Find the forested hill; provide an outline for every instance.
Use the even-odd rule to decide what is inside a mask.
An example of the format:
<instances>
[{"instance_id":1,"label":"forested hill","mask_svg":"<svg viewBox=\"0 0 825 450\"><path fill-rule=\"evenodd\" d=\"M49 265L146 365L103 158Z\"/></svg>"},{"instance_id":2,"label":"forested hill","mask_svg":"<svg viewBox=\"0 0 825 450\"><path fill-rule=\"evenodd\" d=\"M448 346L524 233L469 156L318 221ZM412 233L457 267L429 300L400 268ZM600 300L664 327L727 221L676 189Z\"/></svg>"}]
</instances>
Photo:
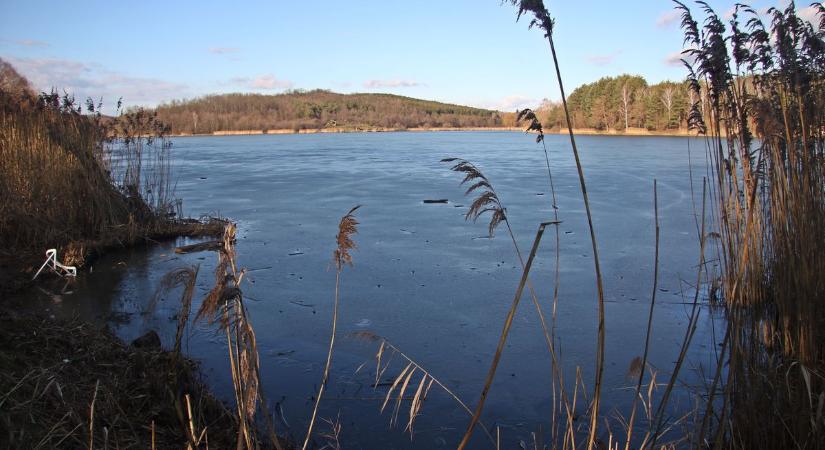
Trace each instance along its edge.
<instances>
[{"instance_id":1,"label":"forested hill","mask_svg":"<svg viewBox=\"0 0 825 450\"><path fill-rule=\"evenodd\" d=\"M341 94L323 90L293 91L278 95L238 94L211 95L187 101L173 101L157 107L158 118L171 127L172 133L210 134L217 131L312 130L331 128L348 130L371 129L441 128L458 127L503 127L502 112L423 100L388 94Z\"/></svg>"},{"instance_id":2,"label":"forested hill","mask_svg":"<svg viewBox=\"0 0 825 450\"><path fill-rule=\"evenodd\" d=\"M158 118L170 126L174 134L210 134L216 132L266 132L270 130L308 130L331 129L348 131L381 129L514 127L514 112L503 112L417 99L397 95L364 93L342 94L324 90L295 91L274 95L250 94L232 94L210 95L191 100L173 101L157 107ZM608 77L577 87L567 99L574 128L623 133L627 129L672 133L685 131L690 105L695 101L705 104L705 94L695 100L685 83L666 81L650 85L642 76L622 75L617 77ZM537 111L547 131L567 127L560 104L545 102Z\"/></svg>"}]
</instances>

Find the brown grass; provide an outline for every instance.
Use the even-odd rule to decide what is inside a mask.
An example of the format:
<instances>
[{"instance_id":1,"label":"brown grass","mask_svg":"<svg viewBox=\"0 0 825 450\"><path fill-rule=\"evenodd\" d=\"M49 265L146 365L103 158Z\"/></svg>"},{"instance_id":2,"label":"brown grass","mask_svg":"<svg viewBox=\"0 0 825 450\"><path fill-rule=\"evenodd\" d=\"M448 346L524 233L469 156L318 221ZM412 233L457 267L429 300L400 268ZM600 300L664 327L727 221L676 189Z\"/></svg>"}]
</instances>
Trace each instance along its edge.
<instances>
[{"instance_id":1,"label":"brown grass","mask_svg":"<svg viewBox=\"0 0 825 450\"><path fill-rule=\"evenodd\" d=\"M144 449L153 448L185 448L189 441L189 423L207 437L212 448L226 448L234 444L235 419L218 400L211 396L196 374L196 365L172 352L138 349L126 345L109 332L78 321L60 321L32 316L17 316L2 312L0 316L0 404L0 448L57 449L102 448Z\"/></svg>"},{"instance_id":2,"label":"brown grass","mask_svg":"<svg viewBox=\"0 0 825 450\"><path fill-rule=\"evenodd\" d=\"M109 119L99 113L100 105L87 103L85 115L72 97L42 94L38 99L32 95L0 91L0 198L4 199L0 206L0 262L11 266L1 275L5 284L19 285L13 277L27 278L21 271L29 270L47 248L57 248L61 257L70 265L82 266L91 257L110 248L137 244L180 235L210 234L221 231L225 222L191 220L180 217L180 202L175 198L171 172L171 144L165 134L166 129L154 116L140 110Z\"/></svg>"},{"instance_id":3,"label":"brown grass","mask_svg":"<svg viewBox=\"0 0 825 450\"><path fill-rule=\"evenodd\" d=\"M692 89L711 100L707 112L694 104L692 118L694 128L709 136L707 152L714 174L713 197L720 238L718 252L722 264L721 289L728 325L698 435L699 444L720 448L819 448L825 440L825 418L821 407L825 392L825 287L821 273L825 270L825 63L825 6L813 4L820 23L809 24L798 18L793 2L785 10L772 8L767 12L768 26L752 8L739 4L727 26L710 7L702 7L705 18L700 26L686 6L676 1L682 14L682 25L694 64L687 64Z\"/></svg>"}]
</instances>

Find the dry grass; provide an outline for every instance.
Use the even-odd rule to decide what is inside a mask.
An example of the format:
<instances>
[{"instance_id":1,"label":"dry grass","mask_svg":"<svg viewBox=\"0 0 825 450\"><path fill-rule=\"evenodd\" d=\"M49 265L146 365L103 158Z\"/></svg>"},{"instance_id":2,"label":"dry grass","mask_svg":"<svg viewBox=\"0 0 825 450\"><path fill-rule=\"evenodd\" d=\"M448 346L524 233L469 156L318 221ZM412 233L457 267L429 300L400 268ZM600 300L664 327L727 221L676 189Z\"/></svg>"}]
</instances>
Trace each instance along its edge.
<instances>
[{"instance_id":1,"label":"dry grass","mask_svg":"<svg viewBox=\"0 0 825 450\"><path fill-rule=\"evenodd\" d=\"M311 418L302 448L306 450L309 444L316 419L319 406L329 378L329 372L331 367L336 334L340 292L340 280L343 269L346 265L352 265L352 258L350 251L357 247L352 238L357 232L358 222L353 214L360 208L360 205L354 207L346 214L340 220L336 238L337 246L333 253L336 270L336 276L332 325L327 357L322 378L316 398Z\"/></svg>"},{"instance_id":2,"label":"dry grass","mask_svg":"<svg viewBox=\"0 0 825 450\"><path fill-rule=\"evenodd\" d=\"M518 7L518 19L528 13L534 15L529 25L541 29L550 46L564 113L573 155L575 160L580 184L580 188L586 212L593 253L594 269L598 296L597 300L598 314L598 339L596 351L596 363L593 400L589 435L587 448L592 450L596 439L601 396L602 381L604 369L605 332L604 292L597 241L592 216L583 168L581 163L565 92L554 39L554 26L555 22L542 0L508 0Z\"/></svg>"},{"instance_id":3,"label":"dry grass","mask_svg":"<svg viewBox=\"0 0 825 450\"><path fill-rule=\"evenodd\" d=\"M31 95L0 91L0 198L5 199L0 204L0 262L8 265L10 270L4 270L3 284L17 284L13 278L28 269L31 262L41 259L45 248L57 248L70 265L82 266L91 257L110 248L137 244L179 235L211 234L222 230L225 222L184 219L180 217L180 202L174 198L174 185L171 174L171 144L165 135L165 127L152 116L140 110L111 119L101 116L98 106L88 101L85 114L72 97L42 94L38 99Z\"/></svg>"},{"instance_id":4,"label":"dry grass","mask_svg":"<svg viewBox=\"0 0 825 450\"><path fill-rule=\"evenodd\" d=\"M754 9L738 4L727 26L708 5L702 5L704 19L700 25L686 6L678 2L690 58L689 77L694 92L710 104L693 104L692 126L709 137L707 151L715 180L712 191L720 242L718 253L722 263L721 294L729 324L695 444L717 448L819 448L825 440L825 419L822 405L825 398L825 289L822 276L825 266L825 59L825 7L817 3L811 6L818 14L819 23L810 24L798 18L793 2L785 9L771 9L767 11L768 26Z\"/></svg>"},{"instance_id":5,"label":"dry grass","mask_svg":"<svg viewBox=\"0 0 825 450\"><path fill-rule=\"evenodd\" d=\"M0 404L0 448L59 449L96 448L185 448L190 442L190 424L212 448L227 448L234 443L235 419L222 403L213 397L197 377L195 364L171 352L135 349L124 344L110 332L76 321L65 322L30 316L14 316L4 313L0 317ZM208 448L204 445L192 448Z\"/></svg>"},{"instance_id":6,"label":"dry grass","mask_svg":"<svg viewBox=\"0 0 825 450\"><path fill-rule=\"evenodd\" d=\"M259 357L255 333L247 314L242 291L240 287L245 273L244 269L238 269L235 250L236 232L236 224L230 223L225 227L215 275L216 280L214 286L202 303L196 315L196 320L207 320L211 323L217 323L226 336L229 362L235 397L236 416L238 421L237 436L235 446L239 449L253 449L270 446L278 450L284 447L277 435L261 384ZM267 428L267 439L259 438L256 417L259 406L264 414L263 420Z\"/></svg>"}]
</instances>

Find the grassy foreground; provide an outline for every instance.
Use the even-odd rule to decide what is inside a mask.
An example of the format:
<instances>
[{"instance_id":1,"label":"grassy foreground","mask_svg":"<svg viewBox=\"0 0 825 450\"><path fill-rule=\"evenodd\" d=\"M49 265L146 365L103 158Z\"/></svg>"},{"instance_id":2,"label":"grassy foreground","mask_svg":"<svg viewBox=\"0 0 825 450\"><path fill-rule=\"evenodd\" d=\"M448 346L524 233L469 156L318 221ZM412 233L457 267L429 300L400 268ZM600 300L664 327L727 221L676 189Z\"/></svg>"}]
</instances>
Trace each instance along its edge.
<instances>
[{"instance_id":1,"label":"grassy foreground","mask_svg":"<svg viewBox=\"0 0 825 450\"><path fill-rule=\"evenodd\" d=\"M0 199L0 292L17 291L32 283L32 275L43 261L46 248L57 248L60 261L82 269L86 262L105 251L182 236L221 235L228 222L218 219L182 219L181 202L174 197L168 129L152 115L139 110L112 118L100 115L100 106L90 101L80 107L72 97L53 94L34 95L26 80L0 60ZM143 448L231 448L239 439L239 428L248 429L253 418L234 414L212 395L198 377L196 365L180 354L181 323L173 351L162 351L159 341L144 349L124 344L107 329L76 321L62 321L36 315L22 315L7 297L0 318L0 448ZM169 288L183 280L178 271L167 280ZM181 316L189 317L188 302L182 302Z\"/></svg>"},{"instance_id":2,"label":"grassy foreground","mask_svg":"<svg viewBox=\"0 0 825 450\"><path fill-rule=\"evenodd\" d=\"M0 75L6 88L0 89L0 199L0 285L4 291L16 289L26 284L44 258L45 249L56 248L61 260L67 264L82 267L91 258L108 249L139 244L182 235L216 235L222 233L225 222L218 220L194 220L181 217L181 202L174 197L174 183L171 177L171 143L167 136L168 129L152 115L141 110L111 118L100 114L101 105L89 101L79 106L72 97L53 94L34 95L27 82L7 64Z\"/></svg>"},{"instance_id":3,"label":"grassy foreground","mask_svg":"<svg viewBox=\"0 0 825 450\"><path fill-rule=\"evenodd\" d=\"M20 316L5 312L0 317L0 406L0 448L57 449L100 448L184 448L190 441L207 438L211 448L230 448L234 443L237 420L221 402L211 395L199 378L195 364L173 352L162 351L158 348L138 348L125 344L109 331L80 321L62 321L36 316Z\"/></svg>"}]
</instances>

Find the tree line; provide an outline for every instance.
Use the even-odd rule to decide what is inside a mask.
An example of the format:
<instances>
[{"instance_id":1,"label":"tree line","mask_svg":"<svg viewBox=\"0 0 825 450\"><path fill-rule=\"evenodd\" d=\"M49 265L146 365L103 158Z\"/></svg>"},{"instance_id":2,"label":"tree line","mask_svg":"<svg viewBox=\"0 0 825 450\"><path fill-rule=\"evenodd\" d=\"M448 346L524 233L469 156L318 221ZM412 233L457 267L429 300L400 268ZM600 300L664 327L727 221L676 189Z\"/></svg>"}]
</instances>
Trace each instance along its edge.
<instances>
[{"instance_id":1,"label":"tree line","mask_svg":"<svg viewBox=\"0 0 825 450\"><path fill-rule=\"evenodd\" d=\"M697 100L706 100L703 91L700 99L694 99L695 95L684 82L666 81L651 85L641 76L622 75L617 77L605 77L595 82L580 86L569 95L568 102L572 121L575 128L591 128L606 131L623 131L629 128L639 128L651 131L669 131L686 129L690 106ZM546 129L558 129L566 127L564 113L560 103L545 101L539 109L539 116Z\"/></svg>"}]
</instances>

